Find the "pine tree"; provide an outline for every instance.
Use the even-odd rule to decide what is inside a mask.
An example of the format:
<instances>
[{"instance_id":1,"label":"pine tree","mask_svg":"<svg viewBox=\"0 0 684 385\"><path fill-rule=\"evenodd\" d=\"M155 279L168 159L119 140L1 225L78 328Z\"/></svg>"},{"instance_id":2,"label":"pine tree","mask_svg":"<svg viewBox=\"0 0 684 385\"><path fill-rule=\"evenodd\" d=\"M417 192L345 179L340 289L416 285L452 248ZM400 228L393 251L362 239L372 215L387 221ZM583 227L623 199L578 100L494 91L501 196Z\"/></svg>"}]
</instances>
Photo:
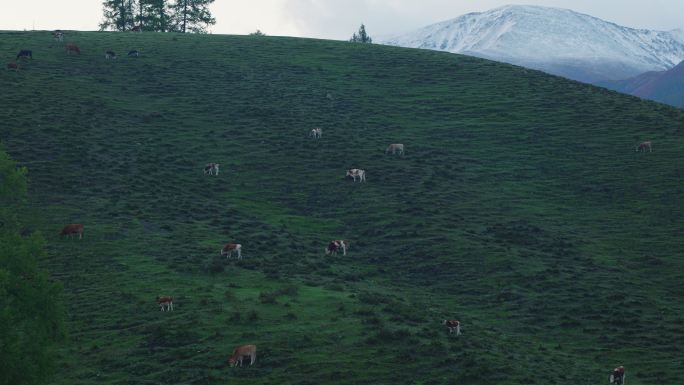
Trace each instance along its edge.
<instances>
[{"instance_id":1,"label":"pine tree","mask_svg":"<svg viewBox=\"0 0 684 385\"><path fill-rule=\"evenodd\" d=\"M369 44L372 43L372 39L366 32L364 24L361 24L361 25L358 32L353 34L352 39L351 37L350 42L354 42L365 43Z\"/></svg>"},{"instance_id":2,"label":"pine tree","mask_svg":"<svg viewBox=\"0 0 684 385\"><path fill-rule=\"evenodd\" d=\"M101 31L109 29L119 31L126 31L131 29L134 25L134 11L133 0L106 0L102 2L103 8L103 20L100 26Z\"/></svg>"},{"instance_id":3,"label":"pine tree","mask_svg":"<svg viewBox=\"0 0 684 385\"><path fill-rule=\"evenodd\" d=\"M140 0L139 7L143 7L140 13L140 23L143 27L143 31L148 31L165 32L171 30L171 15L170 15L166 0Z\"/></svg>"},{"instance_id":4,"label":"pine tree","mask_svg":"<svg viewBox=\"0 0 684 385\"><path fill-rule=\"evenodd\" d=\"M173 11L173 18L175 30L182 33L190 32L201 33L206 33L208 26L216 23L216 21L212 16L209 9L209 5L215 0L176 0L170 7Z\"/></svg>"}]
</instances>

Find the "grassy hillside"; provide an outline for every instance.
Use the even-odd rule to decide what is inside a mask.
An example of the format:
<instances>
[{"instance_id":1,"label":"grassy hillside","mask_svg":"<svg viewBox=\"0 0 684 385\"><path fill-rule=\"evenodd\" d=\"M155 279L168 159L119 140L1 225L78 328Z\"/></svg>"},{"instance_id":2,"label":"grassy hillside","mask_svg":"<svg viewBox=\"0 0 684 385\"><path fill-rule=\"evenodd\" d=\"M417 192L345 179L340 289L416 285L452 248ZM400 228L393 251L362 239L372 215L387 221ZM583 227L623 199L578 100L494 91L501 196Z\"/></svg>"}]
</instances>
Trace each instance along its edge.
<instances>
[{"instance_id":1,"label":"grassy hillside","mask_svg":"<svg viewBox=\"0 0 684 385\"><path fill-rule=\"evenodd\" d=\"M83 55L70 57L47 33L0 32L0 52L9 62L20 49L33 49L34 58L18 72L1 71L0 137L11 155L30 170L31 215L48 239L49 257L42 262L65 287L69 334L54 384L94 384L590 384L605 383L612 367L625 364L631 385L684 383L684 257L681 245L684 232L684 111L508 65L438 52L289 38L68 32L66 40L80 44ZM259 346L256 367L229 369L226 361L234 346L249 343ZM56 235L64 223L85 223L85 240L60 240ZM328 240L342 238L352 242L347 257L323 255ZM226 242L242 243L244 261L220 259L218 249ZM462 320L463 336L451 338L439 323L444 317ZM367 184L344 180L345 168L366 168ZM156 295L174 295L175 312L159 312ZM120 53L140 49L141 58L103 59L107 49ZM405 158L384 155L388 143L406 144ZM219 177L203 176L202 168L208 161L222 164ZM642 140L653 140L653 153L635 153L634 146ZM322 141L307 138L309 129L323 127Z\"/></svg>"}]
</instances>

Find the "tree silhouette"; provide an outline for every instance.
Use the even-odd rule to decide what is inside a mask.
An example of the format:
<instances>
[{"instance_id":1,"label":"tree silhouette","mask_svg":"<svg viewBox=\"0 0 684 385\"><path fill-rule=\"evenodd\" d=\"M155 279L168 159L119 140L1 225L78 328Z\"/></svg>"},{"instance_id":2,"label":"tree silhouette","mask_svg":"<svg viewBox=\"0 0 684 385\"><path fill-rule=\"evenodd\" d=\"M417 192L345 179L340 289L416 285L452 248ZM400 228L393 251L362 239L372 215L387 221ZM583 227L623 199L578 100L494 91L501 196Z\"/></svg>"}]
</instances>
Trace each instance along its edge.
<instances>
[{"instance_id":1,"label":"tree silhouette","mask_svg":"<svg viewBox=\"0 0 684 385\"><path fill-rule=\"evenodd\" d=\"M357 33L354 33L350 41L351 42L367 43L368 44L372 43L372 39L366 32L364 24L361 24L361 25Z\"/></svg>"}]
</instances>

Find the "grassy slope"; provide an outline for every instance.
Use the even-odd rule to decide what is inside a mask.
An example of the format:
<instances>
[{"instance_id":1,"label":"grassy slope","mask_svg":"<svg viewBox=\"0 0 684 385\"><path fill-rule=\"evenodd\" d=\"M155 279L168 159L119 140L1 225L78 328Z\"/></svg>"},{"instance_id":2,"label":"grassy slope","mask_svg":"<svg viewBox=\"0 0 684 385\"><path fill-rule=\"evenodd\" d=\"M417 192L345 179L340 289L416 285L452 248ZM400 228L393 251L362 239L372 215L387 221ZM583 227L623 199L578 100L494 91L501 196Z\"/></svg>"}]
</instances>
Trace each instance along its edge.
<instances>
[{"instance_id":1,"label":"grassy slope","mask_svg":"<svg viewBox=\"0 0 684 385\"><path fill-rule=\"evenodd\" d=\"M9 61L21 47L34 50L34 58L21 73L1 72L0 135L12 156L31 169L32 213L50 242L46 267L66 286L70 334L55 384L84 384L249 383L592 384L604 382L611 367L626 365L633 385L682 383L684 284L681 236L683 232L684 112L516 67L444 53L303 39L159 34L67 33L67 40L80 44L84 55L69 58L47 33L0 33L0 52ZM228 369L225 361L235 344L256 343L261 353L255 368ZM64 223L86 223L85 241L58 240L55 234ZM239 262L216 258L221 244L230 241L242 242L246 260ZM328 239L351 239L351 253L346 257L325 257L322 252ZM446 317L462 319L464 336L448 338L438 321ZM160 293L177 297L174 313L160 313L153 300ZM343 179L345 168L365 167L369 183L361 185ZM140 49L142 58L104 61L103 52ZM404 159L383 156L385 145L398 142L407 145ZM654 153L636 155L633 145L642 140L654 140ZM202 176L204 163L221 162L221 176ZM319 144L306 137L315 125L325 130Z\"/></svg>"}]
</instances>

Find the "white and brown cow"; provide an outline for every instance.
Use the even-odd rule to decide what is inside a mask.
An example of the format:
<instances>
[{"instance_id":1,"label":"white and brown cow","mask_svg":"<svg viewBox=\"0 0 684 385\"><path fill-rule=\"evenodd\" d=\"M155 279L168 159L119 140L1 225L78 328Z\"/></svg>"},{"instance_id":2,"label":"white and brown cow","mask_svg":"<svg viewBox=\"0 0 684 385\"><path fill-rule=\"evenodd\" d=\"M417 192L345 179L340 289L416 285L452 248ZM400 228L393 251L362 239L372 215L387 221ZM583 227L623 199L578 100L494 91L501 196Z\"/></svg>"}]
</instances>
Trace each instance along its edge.
<instances>
[{"instance_id":1,"label":"white and brown cow","mask_svg":"<svg viewBox=\"0 0 684 385\"><path fill-rule=\"evenodd\" d=\"M220 250L221 256L227 255L227 258L232 258L234 251L237 255L237 259L242 259L241 252L241 248L242 248L241 244L233 243L228 243Z\"/></svg>"},{"instance_id":2,"label":"white and brown cow","mask_svg":"<svg viewBox=\"0 0 684 385\"><path fill-rule=\"evenodd\" d=\"M219 172L219 163L208 163L207 165L206 163L204 170L204 174L214 175L218 176Z\"/></svg>"},{"instance_id":3,"label":"white and brown cow","mask_svg":"<svg viewBox=\"0 0 684 385\"><path fill-rule=\"evenodd\" d=\"M326 255L336 254L341 250L344 256L345 254L346 257L346 252L349 247L349 242L344 240L332 240L328 245L326 249Z\"/></svg>"},{"instance_id":4,"label":"white and brown cow","mask_svg":"<svg viewBox=\"0 0 684 385\"><path fill-rule=\"evenodd\" d=\"M397 153L402 156L404 155L404 145L402 144L390 144L386 149L385 154L392 152L390 153L393 155Z\"/></svg>"},{"instance_id":5,"label":"white and brown cow","mask_svg":"<svg viewBox=\"0 0 684 385\"><path fill-rule=\"evenodd\" d=\"M358 177L359 182L365 182L366 180L366 174L365 170L361 169L351 169L347 170L346 175L348 177L352 177L354 181L355 182L356 182Z\"/></svg>"},{"instance_id":6,"label":"white and brown cow","mask_svg":"<svg viewBox=\"0 0 684 385\"><path fill-rule=\"evenodd\" d=\"M625 370L623 366L618 366L620 367L615 368L610 376L609 381L612 384L620 385L624 385L625 383Z\"/></svg>"},{"instance_id":7,"label":"white and brown cow","mask_svg":"<svg viewBox=\"0 0 684 385\"><path fill-rule=\"evenodd\" d=\"M166 311L172 311L173 309L173 297L164 295L165 296L158 296L157 298L157 302L161 309L161 311L164 311L166 307Z\"/></svg>"},{"instance_id":8,"label":"white and brown cow","mask_svg":"<svg viewBox=\"0 0 684 385\"><path fill-rule=\"evenodd\" d=\"M646 141L641 143L636 147L636 152L637 152L641 151L646 152L646 148L647 150L648 148L649 152L652 152L652 142L650 141Z\"/></svg>"},{"instance_id":9,"label":"white and brown cow","mask_svg":"<svg viewBox=\"0 0 684 385\"><path fill-rule=\"evenodd\" d=\"M444 320L443 319L442 324L446 326L449 331L450 334L455 333L456 333L457 336L461 334L460 326L460 322L457 320Z\"/></svg>"},{"instance_id":10,"label":"white and brown cow","mask_svg":"<svg viewBox=\"0 0 684 385\"><path fill-rule=\"evenodd\" d=\"M229 359L229 363L231 367L238 365L238 366L242 366L243 361L244 357L249 356L250 360L250 366L256 362L256 345L242 345L234 349L233 353Z\"/></svg>"},{"instance_id":11,"label":"white and brown cow","mask_svg":"<svg viewBox=\"0 0 684 385\"><path fill-rule=\"evenodd\" d=\"M314 138L315 139L320 139L322 136L322 129L320 128L315 128L311 130L309 136Z\"/></svg>"}]
</instances>

